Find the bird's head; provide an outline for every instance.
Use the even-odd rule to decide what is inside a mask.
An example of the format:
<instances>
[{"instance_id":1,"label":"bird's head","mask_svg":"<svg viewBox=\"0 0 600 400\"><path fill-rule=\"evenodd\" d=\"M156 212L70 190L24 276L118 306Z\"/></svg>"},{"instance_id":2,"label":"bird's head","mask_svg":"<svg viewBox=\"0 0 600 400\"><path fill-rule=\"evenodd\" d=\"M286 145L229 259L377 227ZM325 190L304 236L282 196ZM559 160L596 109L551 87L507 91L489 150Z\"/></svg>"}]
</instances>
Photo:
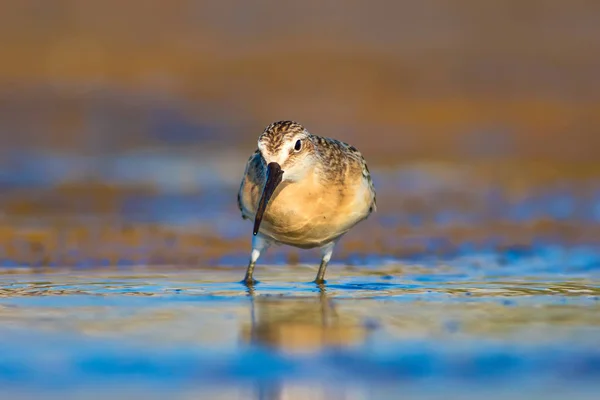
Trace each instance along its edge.
<instances>
[{"instance_id":1,"label":"bird's head","mask_svg":"<svg viewBox=\"0 0 600 400\"><path fill-rule=\"evenodd\" d=\"M258 140L258 148L267 165L274 163L278 166L282 173L282 181L293 181L301 179L310 167L312 163L312 156L314 148L308 132L301 124L291 121L281 121L273 123L266 127Z\"/></svg>"},{"instance_id":2,"label":"bird's head","mask_svg":"<svg viewBox=\"0 0 600 400\"><path fill-rule=\"evenodd\" d=\"M314 146L311 140L311 136L301 124L291 121L279 121L268 125L258 139L258 148L267 166L267 172L266 183L258 207L255 219L254 235L257 234L264 212L270 199L278 185L283 181L298 181L308 172L313 164Z\"/></svg>"}]
</instances>

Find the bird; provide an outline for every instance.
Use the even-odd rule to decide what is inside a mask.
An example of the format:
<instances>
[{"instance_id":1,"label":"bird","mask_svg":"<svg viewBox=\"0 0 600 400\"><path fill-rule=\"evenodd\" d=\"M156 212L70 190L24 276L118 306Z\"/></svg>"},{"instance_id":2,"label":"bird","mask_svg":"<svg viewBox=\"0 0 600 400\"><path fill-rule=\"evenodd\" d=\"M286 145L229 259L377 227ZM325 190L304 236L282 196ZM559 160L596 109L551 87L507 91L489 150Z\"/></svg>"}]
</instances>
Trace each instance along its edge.
<instances>
[{"instance_id":1,"label":"bird","mask_svg":"<svg viewBox=\"0 0 600 400\"><path fill-rule=\"evenodd\" d=\"M360 222L366 219L377 209L375 188L366 161L357 148L339 140L310 134L301 123L289 120L270 123L259 136L257 148L247 161L237 197L238 205L243 219L253 221L252 246L249 263L242 284L251 285L256 283L253 277L255 265L261 255L272 245L287 245L302 249L320 248L321 261L314 283L325 284L325 273L335 246L343 235Z\"/></svg>"}]
</instances>

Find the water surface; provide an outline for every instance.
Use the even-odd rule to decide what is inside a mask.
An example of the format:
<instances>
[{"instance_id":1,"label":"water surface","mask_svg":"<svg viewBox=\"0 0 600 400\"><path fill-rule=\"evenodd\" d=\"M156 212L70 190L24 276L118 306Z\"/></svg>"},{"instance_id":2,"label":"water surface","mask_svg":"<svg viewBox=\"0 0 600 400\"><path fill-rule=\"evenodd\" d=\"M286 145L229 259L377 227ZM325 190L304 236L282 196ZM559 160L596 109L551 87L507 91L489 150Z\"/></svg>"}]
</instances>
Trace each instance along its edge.
<instances>
[{"instance_id":1,"label":"water surface","mask_svg":"<svg viewBox=\"0 0 600 400\"><path fill-rule=\"evenodd\" d=\"M521 399L568 394L590 399L600 380L600 278L591 276L531 272L527 277L496 271L487 273L460 265L390 264L364 271L333 264L327 285L319 286L309 282L317 267L313 265L258 267L256 272L261 282L249 289L237 282L244 269L224 268L185 270L142 268L108 272L4 273L1 279L0 317L3 334L0 376L3 386L16 394L41 392L51 397L84 392L88 398L103 394L126 398L125 393L151 395L166 394L182 399L192 395L227 398L306 398L308 389L317 398L391 398L409 392L418 398L510 395ZM489 384L503 389L489 392Z\"/></svg>"}]
</instances>

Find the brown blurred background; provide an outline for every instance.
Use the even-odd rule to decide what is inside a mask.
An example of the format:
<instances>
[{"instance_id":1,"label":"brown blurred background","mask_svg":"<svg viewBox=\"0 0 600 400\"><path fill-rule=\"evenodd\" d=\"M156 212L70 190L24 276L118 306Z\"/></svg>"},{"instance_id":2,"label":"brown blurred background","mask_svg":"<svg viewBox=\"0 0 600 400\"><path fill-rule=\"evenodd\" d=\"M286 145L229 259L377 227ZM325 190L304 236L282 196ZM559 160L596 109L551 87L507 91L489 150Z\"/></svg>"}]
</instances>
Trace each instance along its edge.
<instances>
[{"instance_id":1,"label":"brown blurred background","mask_svg":"<svg viewBox=\"0 0 600 400\"><path fill-rule=\"evenodd\" d=\"M515 157L542 160L597 161L600 151L600 5L596 0L456 0L382 1L330 0L287 2L272 0L143 0L6 0L0 5L0 131L4 153L14 148L58 149L84 154L117 152L151 146L194 146L219 150L234 147L249 151L261 129L273 120L296 119L315 133L345 138L369 154L372 164L418 158Z\"/></svg>"},{"instance_id":2,"label":"brown blurred background","mask_svg":"<svg viewBox=\"0 0 600 400\"><path fill-rule=\"evenodd\" d=\"M91 257L92 262L184 263L191 265L235 251L236 258L226 261L241 266L247 257L249 227L240 220L234 197L248 156L255 148L257 136L272 120L293 119L304 124L312 133L339 138L358 147L364 153L375 176L380 212L345 241L340 253L390 254L402 257L412 250L426 254L480 240L529 246L534 240L548 237L579 242L594 239L600 217L600 3L596 0L430 0L406 1L306 0L301 2L225 0L5 0L0 9L0 262L66 265Z\"/></svg>"}]
</instances>

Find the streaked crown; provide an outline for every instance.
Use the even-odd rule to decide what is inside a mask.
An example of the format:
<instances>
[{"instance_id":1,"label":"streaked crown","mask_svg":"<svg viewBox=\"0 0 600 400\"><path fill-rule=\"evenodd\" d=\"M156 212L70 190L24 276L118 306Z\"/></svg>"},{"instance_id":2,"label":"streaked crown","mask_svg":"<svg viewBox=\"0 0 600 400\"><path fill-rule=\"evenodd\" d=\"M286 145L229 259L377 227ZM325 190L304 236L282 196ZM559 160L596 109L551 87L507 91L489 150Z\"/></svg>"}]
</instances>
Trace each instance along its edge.
<instances>
[{"instance_id":1,"label":"streaked crown","mask_svg":"<svg viewBox=\"0 0 600 400\"><path fill-rule=\"evenodd\" d=\"M267 126L259 138L259 140L271 154L275 154L279 152L285 143L297 135L306 132L304 127L300 124L294 121L288 121L280 121L274 122Z\"/></svg>"}]
</instances>

